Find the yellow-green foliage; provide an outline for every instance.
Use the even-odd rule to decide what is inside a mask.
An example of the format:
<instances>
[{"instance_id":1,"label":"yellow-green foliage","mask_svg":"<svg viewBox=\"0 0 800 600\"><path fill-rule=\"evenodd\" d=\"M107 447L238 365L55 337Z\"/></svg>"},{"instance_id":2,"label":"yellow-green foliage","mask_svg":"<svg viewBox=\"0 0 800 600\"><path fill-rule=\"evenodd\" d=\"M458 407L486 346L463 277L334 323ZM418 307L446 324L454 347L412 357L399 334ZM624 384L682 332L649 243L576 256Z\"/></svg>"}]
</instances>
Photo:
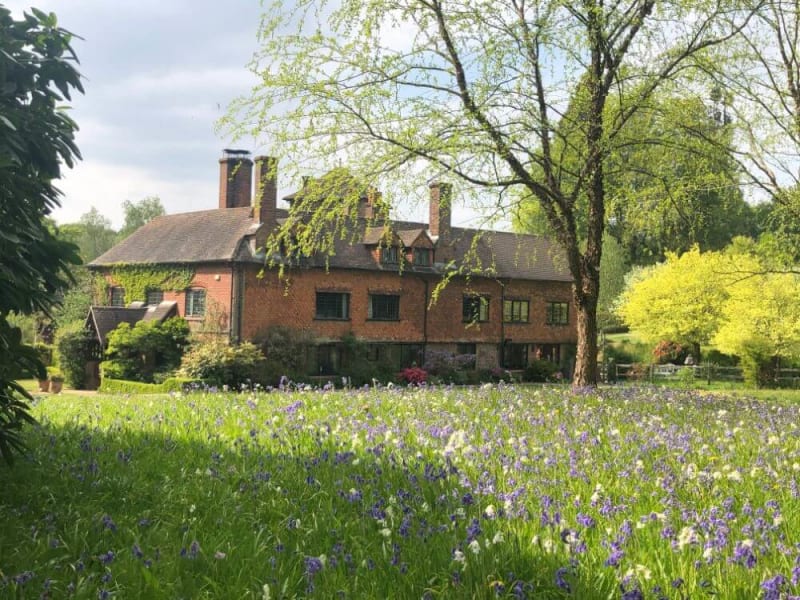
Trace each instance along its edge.
<instances>
[{"instance_id":1,"label":"yellow-green foliage","mask_svg":"<svg viewBox=\"0 0 800 600\"><path fill-rule=\"evenodd\" d=\"M718 328L722 317L722 307L728 295L727 285L731 269L727 268L728 259L717 253L702 253L695 247L680 256L669 253L665 262L642 270L632 277L621 297L617 309L624 322L643 340L653 343L664 340L701 344L707 343Z\"/></svg>"},{"instance_id":2,"label":"yellow-green foliage","mask_svg":"<svg viewBox=\"0 0 800 600\"><path fill-rule=\"evenodd\" d=\"M786 358L800 357L800 275L788 273L756 275L743 279L731 288L729 297L722 308L723 323L714 337L714 342L721 351L741 356L748 355L759 358L781 357Z\"/></svg>"},{"instance_id":3,"label":"yellow-green foliage","mask_svg":"<svg viewBox=\"0 0 800 600\"><path fill-rule=\"evenodd\" d=\"M125 302L144 301L148 289L158 289L168 291L177 291L186 289L190 286L195 274L193 269L186 267L151 265L117 265L111 268L111 276L115 283L124 288L125 292Z\"/></svg>"}]
</instances>

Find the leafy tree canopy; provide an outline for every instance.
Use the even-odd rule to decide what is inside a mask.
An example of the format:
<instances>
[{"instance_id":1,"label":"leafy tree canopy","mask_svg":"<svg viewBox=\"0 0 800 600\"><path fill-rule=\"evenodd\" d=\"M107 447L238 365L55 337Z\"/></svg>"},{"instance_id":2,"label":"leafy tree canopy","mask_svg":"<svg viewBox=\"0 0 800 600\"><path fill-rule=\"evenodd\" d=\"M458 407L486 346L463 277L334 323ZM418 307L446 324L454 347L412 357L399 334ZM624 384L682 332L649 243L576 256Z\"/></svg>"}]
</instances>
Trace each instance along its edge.
<instances>
[{"instance_id":1,"label":"leafy tree canopy","mask_svg":"<svg viewBox=\"0 0 800 600\"><path fill-rule=\"evenodd\" d=\"M60 193L53 183L61 176L62 164L71 167L80 156L74 137L77 127L61 104L74 90L83 92L79 74L74 65L76 58L70 46L72 35L58 26L56 16L33 9L20 20L15 20L7 8L0 6L0 224L0 380L0 455L10 461L13 451L22 448L19 430L23 422L32 420L21 398L29 395L13 380L21 376L44 376L44 369L32 349L22 344L20 330L8 324L9 313L49 312L69 279L69 266L79 262L75 246L56 237L44 221L59 203Z\"/></svg>"}]
</instances>

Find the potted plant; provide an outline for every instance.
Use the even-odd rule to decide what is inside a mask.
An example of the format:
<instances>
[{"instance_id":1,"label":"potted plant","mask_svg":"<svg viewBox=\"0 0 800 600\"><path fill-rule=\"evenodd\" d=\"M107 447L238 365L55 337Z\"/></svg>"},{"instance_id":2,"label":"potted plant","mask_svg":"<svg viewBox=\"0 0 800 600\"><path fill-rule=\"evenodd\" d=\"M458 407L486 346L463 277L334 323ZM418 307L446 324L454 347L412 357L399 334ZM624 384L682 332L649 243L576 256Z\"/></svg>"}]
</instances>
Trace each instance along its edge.
<instances>
[{"instance_id":1,"label":"potted plant","mask_svg":"<svg viewBox=\"0 0 800 600\"><path fill-rule=\"evenodd\" d=\"M63 385L64 377L61 371L53 368L48 369L50 384L49 392L56 394L61 392Z\"/></svg>"},{"instance_id":2,"label":"potted plant","mask_svg":"<svg viewBox=\"0 0 800 600\"><path fill-rule=\"evenodd\" d=\"M46 379L38 379L38 383L39 391L42 392L49 392L50 388L51 382L49 378L44 378Z\"/></svg>"}]
</instances>

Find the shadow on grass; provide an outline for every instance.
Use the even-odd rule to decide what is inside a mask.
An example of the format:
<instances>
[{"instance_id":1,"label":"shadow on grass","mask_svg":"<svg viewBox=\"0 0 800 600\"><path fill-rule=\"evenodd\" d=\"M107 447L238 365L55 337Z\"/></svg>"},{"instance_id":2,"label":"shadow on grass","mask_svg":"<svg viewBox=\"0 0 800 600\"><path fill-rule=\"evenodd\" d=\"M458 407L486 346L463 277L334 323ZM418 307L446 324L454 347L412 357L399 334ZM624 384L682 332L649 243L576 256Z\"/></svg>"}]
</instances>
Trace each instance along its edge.
<instances>
[{"instance_id":1,"label":"shadow on grass","mask_svg":"<svg viewBox=\"0 0 800 600\"><path fill-rule=\"evenodd\" d=\"M26 433L32 451L12 469L0 471L0 515L0 597L99 598L108 594L131 598L289 598L293 597L348 598L565 598L568 585L582 598L592 598L589 589L597 586L597 597L608 597L616 585L611 581L580 582L570 571L564 555L548 554L532 543L532 527L523 521L492 515L491 498L471 497L459 484L459 472L440 455L427 454L424 449L396 448L377 440L353 450L351 441L299 421L283 428L217 421L212 427L157 414L121 416L96 422L56 424L48 421Z\"/></svg>"}]
</instances>

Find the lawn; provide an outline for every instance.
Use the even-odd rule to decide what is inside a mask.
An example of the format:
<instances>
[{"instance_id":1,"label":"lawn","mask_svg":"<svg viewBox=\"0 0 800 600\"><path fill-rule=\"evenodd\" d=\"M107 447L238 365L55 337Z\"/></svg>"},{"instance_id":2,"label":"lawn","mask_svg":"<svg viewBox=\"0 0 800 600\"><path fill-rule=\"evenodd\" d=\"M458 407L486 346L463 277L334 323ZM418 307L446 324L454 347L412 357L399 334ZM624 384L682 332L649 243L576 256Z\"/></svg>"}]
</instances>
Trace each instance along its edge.
<instances>
[{"instance_id":1,"label":"lawn","mask_svg":"<svg viewBox=\"0 0 800 600\"><path fill-rule=\"evenodd\" d=\"M797 394L761 399L665 389L612 388L574 396L567 388L495 388L121 397L50 396L39 399L34 410L43 426L26 431L31 453L0 473L0 598L581 598L789 598L800 592L800 399Z\"/></svg>"}]
</instances>

